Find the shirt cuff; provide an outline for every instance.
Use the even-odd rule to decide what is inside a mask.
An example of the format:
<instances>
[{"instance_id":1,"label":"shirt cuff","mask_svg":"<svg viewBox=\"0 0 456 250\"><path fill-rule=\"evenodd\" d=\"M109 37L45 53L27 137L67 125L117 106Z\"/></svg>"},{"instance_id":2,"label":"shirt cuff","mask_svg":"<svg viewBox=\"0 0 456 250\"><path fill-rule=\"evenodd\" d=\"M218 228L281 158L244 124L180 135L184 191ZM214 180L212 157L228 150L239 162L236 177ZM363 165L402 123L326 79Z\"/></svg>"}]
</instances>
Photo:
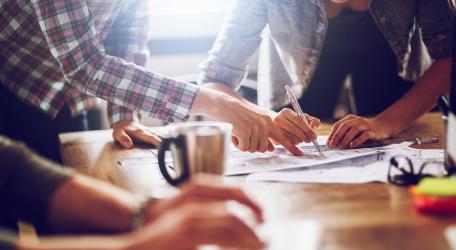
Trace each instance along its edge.
<instances>
[{"instance_id":1,"label":"shirt cuff","mask_svg":"<svg viewBox=\"0 0 456 250\"><path fill-rule=\"evenodd\" d=\"M108 103L108 113L109 121L111 126L116 123L120 121L128 120L129 121L141 121L141 118L139 114L127 108L112 103Z\"/></svg>"},{"instance_id":2,"label":"shirt cuff","mask_svg":"<svg viewBox=\"0 0 456 250\"><path fill-rule=\"evenodd\" d=\"M183 82L179 83L174 83L175 87L175 90L170 92L166 100L162 104L164 105L148 114L153 118L159 119L165 122L170 123L176 123L183 122L187 121L190 117L190 112L192 107L200 88L198 85Z\"/></svg>"},{"instance_id":3,"label":"shirt cuff","mask_svg":"<svg viewBox=\"0 0 456 250\"><path fill-rule=\"evenodd\" d=\"M247 71L230 67L221 63L217 61L218 60L211 55L207 60L200 64L199 67L202 71L197 83L202 84L212 82L221 83L226 85L234 89L238 88L241 82L244 78Z\"/></svg>"}]
</instances>

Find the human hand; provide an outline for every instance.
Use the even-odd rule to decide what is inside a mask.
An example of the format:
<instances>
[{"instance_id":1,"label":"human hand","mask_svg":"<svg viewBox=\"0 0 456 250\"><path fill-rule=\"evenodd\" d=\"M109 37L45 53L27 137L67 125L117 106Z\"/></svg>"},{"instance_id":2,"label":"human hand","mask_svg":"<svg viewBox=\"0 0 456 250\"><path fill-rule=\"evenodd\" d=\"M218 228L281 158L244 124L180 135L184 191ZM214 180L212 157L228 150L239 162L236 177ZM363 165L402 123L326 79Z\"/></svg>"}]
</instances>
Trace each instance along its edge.
<instances>
[{"instance_id":1,"label":"human hand","mask_svg":"<svg viewBox=\"0 0 456 250\"><path fill-rule=\"evenodd\" d=\"M335 123L333 126L327 142L328 147L333 148L338 148L342 149L349 148L355 148L359 146L368 140L380 140L388 138L393 134L388 130L388 125L382 123L379 119L375 118L365 118L354 115L349 115Z\"/></svg>"},{"instance_id":2,"label":"human hand","mask_svg":"<svg viewBox=\"0 0 456 250\"><path fill-rule=\"evenodd\" d=\"M232 136L233 134L233 142L241 151L256 152L261 152L272 151L275 149L272 143L272 140L282 145L294 155L303 155L303 153L286 135L285 131L273 122L270 111L266 111L255 105L239 99L219 91L214 90L202 87L199 92L195 100L192 110L192 114L208 116L216 120L231 123L233 126Z\"/></svg>"},{"instance_id":3,"label":"human hand","mask_svg":"<svg viewBox=\"0 0 456 250\"><path fill-rule=\"evenodd\" d=\"M318 138L316 134L315 130L320 124L320 120L305 113L305 118L299 117L297 113L290 109L286 108L274 115L273 120L274 123L285 131L285 134L289 141L293 142L295 145L300 143L304 141L308 143ZM308 124L303 120L307 119Z\"/></svg>"},{"instance_id":4,"label":"human hand","mask_svg":"<svg viewBox=\"0 0 456 250\"><path fill-rule=\"evenodd\" d=\"M223 248L236 249L263 249L263 244L256 234L253 229L236 216L230 212L224 202L194 202L187 202L175 208L171 208L151 223L132 234L127 239L127 245L125 249L145 250L152 249L169 249L196 250L202 245L216 245Z\"/></svg>"},{"instance_id":5,"label":"human hand","mask_svg":"<svg viewBox=\"0 0 456 250\"><path fill-rule=\"evenodd\" d=\"M134 141L146 143L151 144L157 146L161 143L161 139L158 134L151 132L151 129L143 125L136 121L126 120L121 121L117 122L113 125L113 138L118 142L125 148L129 149L134 146Z\"/></svg>"},{"instance_id":6,"label":"human hand","mask_svg":"<svg viewBox=\"0 0 456 250\"><path fill-rule=\"evenodd\" d=\"M154 220L167 211L173 208L181 206L187 203L195 202L204 203L230 201L235 201L249 208L253 213L258 222L263 222L263 212L259 205L246 195L241 189L224 185L216 178L209 176L200 175L187 184L182 186L180 194L172 198L163 200L154 204L149 208L148 213L147 221L150 222Z\"/></svg>"},{"instance_id":7,"label":"human hand","mask_svg":"<svg viewBox=\"0 0 456 250\"><path fill-rule=\"evenodd\" d=\"M207 244L236 249L260 249L264 246L251 228L228 210L226 201L235 201L246 206L252 211L259 222L263 221L262 209L238 188L225 186L219 183L217 179L207 176L200 176L183 186L180 194L173 198L162 201L151 206L146 226L133 234L129 238L130 246L126 249L197 249L198 246Z\"/></svg>"},{"instance_id":8,"label":"human hand","mask_svg":"<svg viewBox=\"0 0 456 250\"><path fill-rule=\"evenodd\" d=\"M295 145L303 141L303 140L307 135L303 132L304 128L296 128L305 122L301 119L296 119L293 115L294 112L290 110L277 114L265 110L253 105L247 105L241 102L239 110L235 111L234 121L232 121L233 127L239 129L238 133L233 132L234 138L233 142L241 151L260 152L273 151L275 148L272 142L281 145L295 156L302 156L303 152ZM248 150L242 146L242 140L246 141L250 141L250 146ZM318 119L312 118L312 125L319 125ZM240 120L244 111L246 116L244 120ZM254 143L258 140L258 144Z\"/></svg>"}]
</instances>

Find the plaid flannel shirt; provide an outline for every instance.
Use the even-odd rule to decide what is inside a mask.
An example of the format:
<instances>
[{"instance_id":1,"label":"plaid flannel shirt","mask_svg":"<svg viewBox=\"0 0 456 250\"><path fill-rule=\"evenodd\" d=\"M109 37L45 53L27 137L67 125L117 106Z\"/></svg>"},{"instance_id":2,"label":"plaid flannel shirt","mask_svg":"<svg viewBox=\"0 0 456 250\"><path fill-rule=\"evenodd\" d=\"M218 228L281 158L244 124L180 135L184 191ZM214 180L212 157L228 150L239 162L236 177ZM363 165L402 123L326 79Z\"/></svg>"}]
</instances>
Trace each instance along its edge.
<instances>
[{"instance_id":1,"label":"plaid flannel shirt","mask_svg":"<svg viewBox=\"0 0 456 250\"><path fill-rule=\"evenodd\" d=\"M150 71L139 65L145 65L147 57L147 31L148 19L147 0L26 0L0 0L0 82L6 86L21 99L53 117L57 115L62 106L68 102L74 115L95 106L97 102L93 95L106 100L110 103L109 111L111 122L127 119L133 119L133 111L169 122L183 121L188 119L188 114L198 90L196 86L168 78Z\"/></svg>"}]
</instances>

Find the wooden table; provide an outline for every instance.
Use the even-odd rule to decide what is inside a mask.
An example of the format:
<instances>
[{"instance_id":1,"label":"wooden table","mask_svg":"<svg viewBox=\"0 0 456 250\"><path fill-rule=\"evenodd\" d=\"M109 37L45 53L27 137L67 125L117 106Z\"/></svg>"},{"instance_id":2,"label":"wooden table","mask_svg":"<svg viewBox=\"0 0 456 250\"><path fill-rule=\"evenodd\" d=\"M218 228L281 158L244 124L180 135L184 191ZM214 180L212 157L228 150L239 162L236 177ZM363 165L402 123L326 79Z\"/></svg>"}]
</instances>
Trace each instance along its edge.
<instances>
[{"instance_id":1,"label":"wooden table","mask_svg":"<svg viewBox=\"0 0 456 250\"><path fill-rule=\"evenodd\" d=\"M229 181L238 183L264 207L267 220L273 222L291 220L314 220L322 226L324 231L320 249L427 249L431 250L450 249L443 235L446 226L456 222L456 217L433 217L419 214L413 209L410 195L406 189L387 184L301 184L279 183L243 183L242 179L229 177ZM110 130L100 131L62 134L60 138L62 144L61 149L65 165L84 173L109 182L135 192L146 194L153 192L159 193L167 190L158 171L150 167L132 166L126 168L115 163L121 157L136 156L144 156L149 157L150 151L142 149L125 150L113 143ZM397 137L400 138L413 138L417 136L434 136L440 138L440 144L427 146L433 148L442 148L444 131L443 125L438 114L427 114L409 129ZM328 134L330 126L324 125L318 130L319 134Z\"/></svg>"}]
</instances>

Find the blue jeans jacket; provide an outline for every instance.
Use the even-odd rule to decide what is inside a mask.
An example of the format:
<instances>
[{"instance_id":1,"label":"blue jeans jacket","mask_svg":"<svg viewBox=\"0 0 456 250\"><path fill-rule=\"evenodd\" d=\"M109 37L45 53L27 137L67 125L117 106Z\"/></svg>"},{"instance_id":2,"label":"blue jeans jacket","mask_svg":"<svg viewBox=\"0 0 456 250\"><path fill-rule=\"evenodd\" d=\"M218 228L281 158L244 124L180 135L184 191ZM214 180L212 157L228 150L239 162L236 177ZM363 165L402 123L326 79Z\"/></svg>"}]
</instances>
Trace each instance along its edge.
<instances>
[{"instance_id":1,"label":"blue jeans jacket","mask_svg":"<svg viewBox=\"0 0 456 250\"><path fill-rule=\"evenodd\" d=\"M317 65L321 49L323 44L328 23L324 4L324 0L236 0L231 9L207 59L200 66L202 73L198 82L221 82L236 89L246 73L249 60L262 41L262 34L267 26L272 40L287 74L294 83L304 87L308 84ZM447 0L371 0L370 5L370 12L396 55L398 60L398 70L404 78L415 79L423 73L429 65L429 55L434 59L450 56L452 48L453 18Z\"/></svg>"}]
</instances>

